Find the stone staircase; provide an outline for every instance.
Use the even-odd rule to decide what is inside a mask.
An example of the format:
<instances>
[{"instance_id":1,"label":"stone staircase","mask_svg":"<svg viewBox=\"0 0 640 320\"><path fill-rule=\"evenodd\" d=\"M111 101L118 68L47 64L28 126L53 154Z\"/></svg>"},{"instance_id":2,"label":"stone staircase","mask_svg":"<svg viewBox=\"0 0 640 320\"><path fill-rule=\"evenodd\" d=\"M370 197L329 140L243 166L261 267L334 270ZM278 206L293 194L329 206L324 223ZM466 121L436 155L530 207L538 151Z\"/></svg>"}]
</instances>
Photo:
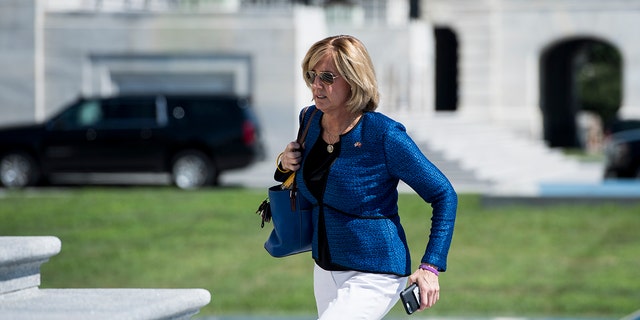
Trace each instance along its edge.
<instances>
[{"instance_id":1,"label":"stone staircase","mask_svg":"<svg viewBox=\"0 0 640 320\"><path fill-rule=\"evenodd\" d=\"M494 184L491 180L482 178L474 171L470 168L465 167L461 160L449 158L444 151L431 147L429 143L421 141L416 141L417 144L430 161L436 165L450 180L455 189L459 192L478 193L482 193L492 188Z\"/></svg>"},{"instance_id":2,"label":"stone staircase","mask_svg":"<svg viewBox=\"0 0 640 320\"><path fill-rule=\"evenodd\" d=\"M22 320L33 319L43 320L106 319L189 319L210 302L210 293L203 289L40 289L40 266L61 251L61 241L55 237L0 237L0 319Z\"/></svg>"},{"instance_id":3,"label":"stone staircase","mask_svg":"<svg viewBox=\"0 0 640 320\"><path fill-rule=\"evenodd\" d=\"M420 116L412 115L392 115L405 125L409 133L431 161L439 167L449 178L458 192L473 192L520 195L538 195L540 185L552 183L600 183L602 174L600 164L586 164L566 156L561 151L548 148L543 141L521 136L507 129L471 119L462 118L454 114L440 114Z\"/></svg>"}]
</instances>

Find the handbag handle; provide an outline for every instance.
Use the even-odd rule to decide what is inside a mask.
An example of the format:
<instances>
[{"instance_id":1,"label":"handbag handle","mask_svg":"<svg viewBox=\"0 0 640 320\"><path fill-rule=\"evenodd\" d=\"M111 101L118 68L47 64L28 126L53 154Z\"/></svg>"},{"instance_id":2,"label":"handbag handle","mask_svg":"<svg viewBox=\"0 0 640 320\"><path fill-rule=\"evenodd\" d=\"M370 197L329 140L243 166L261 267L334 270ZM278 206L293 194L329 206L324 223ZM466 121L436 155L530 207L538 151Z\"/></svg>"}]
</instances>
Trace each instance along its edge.
<instances>
[{"instance_id":1,"label":"handbag handle","mask_svg":"<svg viewBox=\"0 0 640 320\"><path fill-rule=\"evenodd\" d=\"M308 121L307 122L303 131L298 133L297 141L301 146L304 144L306 137L308 131L310 126L311 121L318 110L317 107L312 113ZM302 120L303 122L304 118L309 107L308 107L303 111Z\"/></svg>"},{"instance_id":2,"label":"handbag handle","mask_svg":"<svg viewBox=\"0 0 640 320\"><path fill-rule=\"evenodd\" d=\"M290 192L290 196L291 212L295 212L296 208L297 186L295 178L295 172L282 184L284 189L286 188L285 183L291 180L290 185L291 185ZM310 117L305 126L304 130L299 130L297 141L300 145L301 149L306 139L306 136L313 118L318 109L316 108L312 113ZM309 107L308 107L303 111L302 120L303 122L307 111Z\"/></svg>"},{"instance_id":3,"label":"handbag handle","mask_svg":"<svg viewBox=\"0 0 640 320\"><path fill-rule=\"evenodd\" d=\"M301 149L306 139L306 136L313 118L318 109L315 109L312 113L304 128L300 127L298 131L297 139L295 140L300 144ZM295 171L282 183L281 188L284 189L295 189ZM306 107L303 112L301 120L301 124L304 120L306 113L310 107Z\"/></svg>"}]
</instances>

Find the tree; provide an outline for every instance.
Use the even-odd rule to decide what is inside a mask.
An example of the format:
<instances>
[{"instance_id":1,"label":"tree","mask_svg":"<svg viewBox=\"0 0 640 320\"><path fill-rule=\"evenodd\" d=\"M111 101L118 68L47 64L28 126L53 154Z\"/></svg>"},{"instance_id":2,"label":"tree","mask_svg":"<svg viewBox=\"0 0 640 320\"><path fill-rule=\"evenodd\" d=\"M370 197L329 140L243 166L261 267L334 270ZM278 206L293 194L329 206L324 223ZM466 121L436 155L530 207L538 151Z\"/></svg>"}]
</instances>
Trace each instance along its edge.
<instances>
[{"instance_id":1,"label":"tree","mask_svg":"<svg viewBox=\"0 0 640 320\"><path fill-rule=\"evenodd\" d=\"M584 44L579 53L579 64L577 72L578 99L583 110L594 112L600 116L605 127L611 124L616 118L617 113L621 105L621 57L618 51L612 46L606 43L597 41L589 41Z\"/></svg>"}]
</instances>

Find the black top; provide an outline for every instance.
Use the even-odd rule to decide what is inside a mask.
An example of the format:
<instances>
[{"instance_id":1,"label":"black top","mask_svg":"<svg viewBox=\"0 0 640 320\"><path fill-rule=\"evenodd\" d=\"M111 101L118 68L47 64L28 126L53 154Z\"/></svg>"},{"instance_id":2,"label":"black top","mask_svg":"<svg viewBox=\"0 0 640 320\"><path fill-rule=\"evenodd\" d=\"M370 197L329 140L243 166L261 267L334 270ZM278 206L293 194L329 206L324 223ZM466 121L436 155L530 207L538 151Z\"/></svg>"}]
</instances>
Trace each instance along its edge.
<instances>
[{"instance_id":1,"label":"black top","mask_svg":"<svg viewBox=\"0 0 640 320\"><path fill-rule=\"evenodd\" d=\"M317 198L320 203L320 207L318 223L318 257L315 262L322 268L331 271L343 271L348 269L341 266L331 263L331 257L327 240L323 206L322 205L323 197L330 166L338 156L340 152L340 142L333 143L333 153L328 153L327 148L328 144L322 139L318 139L310 151L307 159L305 163L305 169L303 173L304 180L307 187L313 195Z\"/></svg>"},{"instance_id":2,"label":"black top","mask_svg":"<svg viewBox=\"0 0 640 320\"><path fill-rule=\"evenodd\" d=\"M302 174L306 185L309 190L316 198L322 204L324 192L327 181L330 166L340 154L340 141L333 144L333 153L328 153L327 148L328 144L321 137L312 147L305 162L305 169ZM318 257L315 262L322 268L331 271L344 271L349 269L331 263L331 256L329 250L325 223L323 205L320 206L318 225ZM276 181L284 182L292 172L283 173L276 169L274 176Z\"/></svg>"}]
</instances>

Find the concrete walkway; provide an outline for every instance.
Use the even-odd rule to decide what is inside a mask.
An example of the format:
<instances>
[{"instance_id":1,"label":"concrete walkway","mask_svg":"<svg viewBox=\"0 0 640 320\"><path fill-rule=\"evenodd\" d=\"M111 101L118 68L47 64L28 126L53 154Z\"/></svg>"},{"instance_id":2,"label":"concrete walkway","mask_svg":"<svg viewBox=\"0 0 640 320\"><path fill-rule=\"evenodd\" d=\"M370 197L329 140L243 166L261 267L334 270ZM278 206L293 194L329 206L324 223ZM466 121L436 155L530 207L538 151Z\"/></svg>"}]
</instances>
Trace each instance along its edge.
<instances>
[{"instance_id":1,"label":"concrete walkway","mask_svg":"<svg viewBox=\"0 0 640 320\"><path fill-rule=\"evenodd\" d=\"M640 317L619 319L615 318L574 317L540 317L536 318L518 317L437 317L429 316L426 311L424 314L417 314L402 316L393 316L385 317L384 320L640 320ZM193 319L206 320L316 320L317 318L313 316L283 316L279 317L275 316L246 316L238 315L236 316L204 317L200 318L196 317Z\"/></svg>"}]
</instances>

